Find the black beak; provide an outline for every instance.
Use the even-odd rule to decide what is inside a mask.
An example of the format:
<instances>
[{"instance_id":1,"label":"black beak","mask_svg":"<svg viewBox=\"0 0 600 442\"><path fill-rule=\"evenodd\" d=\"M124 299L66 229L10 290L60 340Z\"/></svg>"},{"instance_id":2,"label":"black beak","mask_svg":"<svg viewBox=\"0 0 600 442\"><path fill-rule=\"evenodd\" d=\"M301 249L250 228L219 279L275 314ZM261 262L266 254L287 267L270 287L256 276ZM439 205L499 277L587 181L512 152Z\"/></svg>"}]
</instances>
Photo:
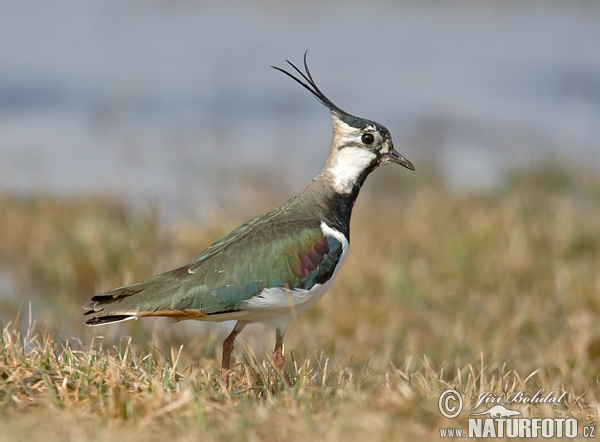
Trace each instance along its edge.
<instances>
[{"instance_id":1,"label":"black beak","mask_svg":"<svg viewBox=\"0 0 600 442\"><path fill-rule=\"evenodd\" d=\"M408 169L414 171L415 169L412 163L395 150L393 149L387 154L386 155L386 159L390 162L399 164Z\"/></svg>"}]
</instances>

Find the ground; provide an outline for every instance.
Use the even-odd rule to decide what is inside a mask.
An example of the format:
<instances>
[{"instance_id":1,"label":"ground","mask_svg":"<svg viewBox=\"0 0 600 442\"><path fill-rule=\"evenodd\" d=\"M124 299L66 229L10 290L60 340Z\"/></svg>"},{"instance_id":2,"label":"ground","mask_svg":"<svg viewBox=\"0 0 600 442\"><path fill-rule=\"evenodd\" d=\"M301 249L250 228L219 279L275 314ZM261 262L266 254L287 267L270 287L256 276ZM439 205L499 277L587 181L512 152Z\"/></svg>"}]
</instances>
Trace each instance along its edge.
<instances>
[{"instance_id":1,"label":"ground","mask_svg":"<svg viewBox=\"0 0 600 442\"><path fill-rule=\"evenodd\" d=\"M292 324L286 337L286 364L296 384L288 391L269 362L275 332L256 325L243 333L234 352L233 371L228 389L220 381L220 346L227 328L148 319L107 327L84 327L81 306L94 293L168 269L191 258L218 236L246 219L224 218L204 226L186 222L164 227L155 210L129 209L124 202L98 197L62 199L41 195L26 197L0 197L0 262L10 281L0 287L0 440L233 440L433 440L446 428L468 429L470 413L488 410L495 401L468 411L481 397L496 398L507 408L521 412L520 417L576 418L580 428L597 425L600 357L600 177L584 167L545 164L534 170L509 172L500 187L492 191L453 191L443 182L386 174L363 190L353 216L350 254L331 291L312 309ZM463 397L463 411L453 420L440 413L439 396L451 387ZM540 397L563 397L559 403L507 403L504 399L531 397L543 389Z\"/></svg>"}]
</instances>

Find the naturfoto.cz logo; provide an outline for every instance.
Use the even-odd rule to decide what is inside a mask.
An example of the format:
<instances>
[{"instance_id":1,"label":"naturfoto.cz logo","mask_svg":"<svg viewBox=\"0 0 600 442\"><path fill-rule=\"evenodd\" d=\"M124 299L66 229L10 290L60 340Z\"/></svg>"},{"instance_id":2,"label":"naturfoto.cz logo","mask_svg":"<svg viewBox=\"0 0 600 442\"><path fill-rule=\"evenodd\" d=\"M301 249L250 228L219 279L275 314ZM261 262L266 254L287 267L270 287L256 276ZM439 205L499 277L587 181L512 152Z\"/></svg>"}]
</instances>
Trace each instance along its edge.
<instances>
[{"instance_id":1,"label":"naturfoto.cz logo","mask_svg":"<svg viewBox=\"0 0 600 442\"><path fill-rule=\"evenodd\" d=\"M485 392L480 394L475 404L469 407L468 429L466 433L463 428L440 428L440 437L445 438L546 438L595 438L595 426L584 426L580 428L576 418L527 418L521 417L521 411L511 408L518 404L558 404L563 402L566 397L566 393L545 392L543 388L533 395L529 395L526 391L512 393L508 395ZM463 397L457 390L447 389L440 395L438 403L440 412L445 418L452 419L458 417L463 409ZM474 412L480 406L485 409L481 411Z\"/></svg>"}]
</instances>

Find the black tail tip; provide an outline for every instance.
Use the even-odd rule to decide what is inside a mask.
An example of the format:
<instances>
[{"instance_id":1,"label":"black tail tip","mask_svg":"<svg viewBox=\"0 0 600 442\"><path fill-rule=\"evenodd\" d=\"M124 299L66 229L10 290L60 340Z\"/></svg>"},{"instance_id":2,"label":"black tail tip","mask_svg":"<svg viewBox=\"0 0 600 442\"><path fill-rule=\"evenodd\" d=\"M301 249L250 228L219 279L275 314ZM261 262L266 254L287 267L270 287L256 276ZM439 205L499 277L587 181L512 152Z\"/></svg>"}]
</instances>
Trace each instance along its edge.
<instances>
[{"instance_id":1,"label":"black tail tip","mask_svg":"<svg viewBox=\"0 0 600 442\"><path fill-rule=\"evenodd\" d=\"M85 324L92 326L94 326L106 324L128 320L135 317L131 315L108 315L106 316L98 316L90 318L85 321Z\"/></svg>"}]
</instances>

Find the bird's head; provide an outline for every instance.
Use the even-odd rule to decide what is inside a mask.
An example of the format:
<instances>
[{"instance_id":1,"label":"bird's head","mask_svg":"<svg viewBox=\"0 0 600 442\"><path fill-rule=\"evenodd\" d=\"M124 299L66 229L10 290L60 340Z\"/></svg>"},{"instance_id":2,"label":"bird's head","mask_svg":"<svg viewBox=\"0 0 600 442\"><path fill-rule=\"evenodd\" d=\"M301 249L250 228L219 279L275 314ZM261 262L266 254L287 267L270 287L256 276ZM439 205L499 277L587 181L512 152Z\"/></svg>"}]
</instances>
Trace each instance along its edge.
<instances>
[{"instance_id":1,"label":"bird's head","mask_svg":"<svg viewBox=\"0 0 600 442\"><path fill-rule=\"evenodd\" d=\"M301 79L280 68L273 66L273 68L282 72L300 84L314 95L331 112L334 136L326 169L332 176L334 186L340 193L350 193L356 185L360 186L368 174L379 166L390 163L400 164L410 170L414 170L412 163L394 149L390 133L383 125L367 119L357 117L346 112L337 106L322 93L314 81L308 67L305 52L304 59L305 72L303 72L290 62L285 60L301 76Z\"/></svg>"}]
</instances>

